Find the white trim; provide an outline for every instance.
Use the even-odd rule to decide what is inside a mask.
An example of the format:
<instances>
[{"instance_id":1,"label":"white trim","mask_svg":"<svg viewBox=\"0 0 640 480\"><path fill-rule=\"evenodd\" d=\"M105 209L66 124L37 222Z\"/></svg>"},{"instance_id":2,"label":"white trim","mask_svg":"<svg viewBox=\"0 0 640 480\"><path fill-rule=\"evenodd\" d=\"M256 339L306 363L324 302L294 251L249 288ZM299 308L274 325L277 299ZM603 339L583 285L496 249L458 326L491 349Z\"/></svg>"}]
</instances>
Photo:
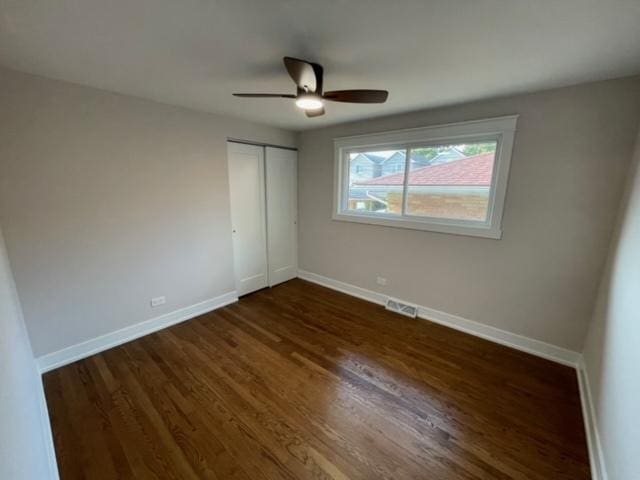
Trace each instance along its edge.
<instances>
[{"instance_id":1,"label":"white trim","mask_svg":"<svg viewBox=\"0 0 640 480\"><path fill-rule=\"evenodd\" d=\"M481 323L427 307L418 305L418 317L500 344L568 366L576 368L580 358L579 353L554 345L507 331ZM299 278L366 300L383 306L388 296L369 290L303 270L298 270Z\"/></svg>"},{"instance_id":2,"label":"white trim","mask_svg":"<svg viewBox=\"0 0 640 480\"><path fill-rule=\"evenodd\" d=\"M598 430L596 419L596 414L585 364L584 359L581 357L578 365L577 372L583 416L588 447L591 469L592 480L608 480L608 476L605 463L603 449Z\"/></svg>"},{"instance_id":3,"label":"white trim","mask_svg":"<svg viewBox=\"0 0 640 480\"><path fill-rule=\"evenodd\" d=\"M298 277L304 280L321 285L346 294L380 305L385 305L387 299L386 295L333 279L307 271L298 269Z\"/></svg>"},{"instance_id":4,"label":"white trim","mask_svg":"<svg viewBox=\"0 0 640 480\"><path fill-rule=\"evenodd\" d=\"M481 119L429 126L362 134L335 138L336 144L340 146L359 147L368 147L372 145L383 145L391 143L414 142L423 141L425 132L429 132L429 138L436 140L453 136L484 135L489 132L493 132L511 129L515 129L514 121L518 119L519 115L515 114L487 119Z\"/></svg>"},{"instance_id":5,"label":"white trim","mask_svg":"<svg viewBox=\"0 0 640 480\"><path fill-rule=\"evenodd\" d=\"M440 125L338 138L334 139L334 189L332 219L392 227L500 239L502 235L501 227L510 166L518 115L507 116ZM410 149L417 146L449 144L455 142L473 142L476 141L497 141L491 186L489 194L487 217L485 221L468 221L452 219L404 215L405 194L403 198L403 215L372 213L365 214L348 209L348 177L349 165L346 159L348 153L373 149ZM404 181L406 188L407 174Z\"/></svg>"},{"instance_id":6,"label":"white trim","mask_svg":"<svg viewBox=\"0 0 640 480\"><path fill-rule=\"evenodd\" d=\"M356 210L351 212L335 213L332 219L336 221L341 221L381 226L434 232L441 233L482 237L499 240L502 236L502 229L496 226L488 228L484 224L476 225L463 225L461 221L456 224L450 224L430 218L428 223L421 220L408 220L415 217L393 218L400 216L394 215L390 215L386 217L381 214L359 213Z\"/></svg>"},{"instance_id":7,"label":"white trim","mask_svg":"<svg viewBox=\"0 0 640 480\"><path fill-rule=\"evenodd\" d=\"M40 409L40 416L41 428L43 432L49 470L48 480L60 480L55 449L47 403L41 377L39 376L38 381L39 383L38 390Z\"/></svg>"},{"instance_id":8,"label":"white trim","mask_svg":"<svg viewBox=\"0 0 640 480\"><path fill-rule=\"evenodd\" d=\"M130 341L195 317L237 301L238 297L236 291L232 291L219 296L130 326L123 328L57 351L38 357L36 363L39 371L43 373Z\"/></svg>"}]
</instances>

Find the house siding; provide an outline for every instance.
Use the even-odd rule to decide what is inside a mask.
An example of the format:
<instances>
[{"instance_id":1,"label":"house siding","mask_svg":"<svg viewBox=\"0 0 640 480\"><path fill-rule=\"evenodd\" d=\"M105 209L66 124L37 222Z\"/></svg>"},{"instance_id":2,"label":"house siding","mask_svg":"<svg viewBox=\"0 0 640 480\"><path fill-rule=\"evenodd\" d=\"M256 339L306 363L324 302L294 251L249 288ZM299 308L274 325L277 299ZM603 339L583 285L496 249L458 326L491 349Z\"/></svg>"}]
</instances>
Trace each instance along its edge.
<instances>
[{"instance_id":1,"label":"house siding","mask_svg":"<svg viewBox=\"0 0 640 480\"><path fill-rule=\"evenodd\" d=\"M482 221L486 219L488 201L488 197L483 195L413 194L409 193L407 200L407 212L413 215L419 215L440 218L447 218ZM388 204L388 211L391 213L400 213L402 209L402 197L400 193L390 193L387 198Z\"/></svg>"}]
</instances>

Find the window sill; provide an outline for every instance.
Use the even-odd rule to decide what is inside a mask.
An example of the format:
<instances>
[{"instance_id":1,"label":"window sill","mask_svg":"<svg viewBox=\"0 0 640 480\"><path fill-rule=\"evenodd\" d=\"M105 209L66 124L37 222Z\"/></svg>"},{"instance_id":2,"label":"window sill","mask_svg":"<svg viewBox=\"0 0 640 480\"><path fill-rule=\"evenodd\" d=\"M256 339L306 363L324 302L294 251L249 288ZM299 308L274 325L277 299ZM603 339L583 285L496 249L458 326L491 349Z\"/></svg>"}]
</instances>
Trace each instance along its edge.
<instances>
[{"instance_id":1,"label":"window sill","mask_svg":"<svg viewBox=\"0 0 640 480\"><path fill-rule=\"evenodd\" d=\"M332 219L337 221L350 222L365 224L432 232L468 236L480 237L498 240L502 238L502 232L501 228L491 227L483 225L465 225L433 221L413 221L405 218L401 219L387 218L358 214L340 213L334 213Z\"/></svg>"}]
</instances>

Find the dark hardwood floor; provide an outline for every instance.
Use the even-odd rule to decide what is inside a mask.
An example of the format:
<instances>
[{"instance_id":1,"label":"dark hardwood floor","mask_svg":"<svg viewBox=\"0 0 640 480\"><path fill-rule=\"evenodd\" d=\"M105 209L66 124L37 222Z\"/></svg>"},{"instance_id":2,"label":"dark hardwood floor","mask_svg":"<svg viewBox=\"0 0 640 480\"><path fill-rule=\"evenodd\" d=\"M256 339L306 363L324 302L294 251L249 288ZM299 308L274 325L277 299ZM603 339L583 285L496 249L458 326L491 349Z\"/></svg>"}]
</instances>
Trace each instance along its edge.
<instances>
[{"instance_id":1,"label":"dark hardwood floor","mask_svg":"<svg viewBox=\"0 0 640 480\"><path fill-rule=\"evenodd\" d=\"M297 279L243 298L235 304L45 374L44 381L62 479L395 479L512 479L577 480L590 478L576 376L571 369L425 321L408 319L385 311L380 307Z\"/></svg>"}]
</instances>

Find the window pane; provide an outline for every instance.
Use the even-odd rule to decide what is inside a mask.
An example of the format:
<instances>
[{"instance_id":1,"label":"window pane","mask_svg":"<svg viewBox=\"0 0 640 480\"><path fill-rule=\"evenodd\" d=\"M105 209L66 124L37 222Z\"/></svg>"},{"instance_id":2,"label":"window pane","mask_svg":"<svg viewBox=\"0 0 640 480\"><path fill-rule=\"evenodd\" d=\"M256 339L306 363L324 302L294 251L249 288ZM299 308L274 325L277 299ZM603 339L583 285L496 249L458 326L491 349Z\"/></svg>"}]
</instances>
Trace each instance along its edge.
<instances>
[{"instance_id":1,"label":"window pane","mask_svg":"<svg viewBox=\"0 0 640 480\"><path fill-rule=\"evenodd\" d=\"M381 151L353 152L348 154L349 162L349 187L348 210L374 213L396 214L400 215L402 211L402 204L406 155L406 150L385 150Z\"/></svg>"},{"instance_id":2,"label":"window pane","mask_svg":"<svg viewBox=\"0 0 640 480\"><path fill-rule=\"evenodd\" d=\"M493 167L497 142L488 142L445 145L411 149L410 172L407 186L406 215L462 220L481 221L487 220L489 195L492 183Z\"/></svg>"}]
</instances>

